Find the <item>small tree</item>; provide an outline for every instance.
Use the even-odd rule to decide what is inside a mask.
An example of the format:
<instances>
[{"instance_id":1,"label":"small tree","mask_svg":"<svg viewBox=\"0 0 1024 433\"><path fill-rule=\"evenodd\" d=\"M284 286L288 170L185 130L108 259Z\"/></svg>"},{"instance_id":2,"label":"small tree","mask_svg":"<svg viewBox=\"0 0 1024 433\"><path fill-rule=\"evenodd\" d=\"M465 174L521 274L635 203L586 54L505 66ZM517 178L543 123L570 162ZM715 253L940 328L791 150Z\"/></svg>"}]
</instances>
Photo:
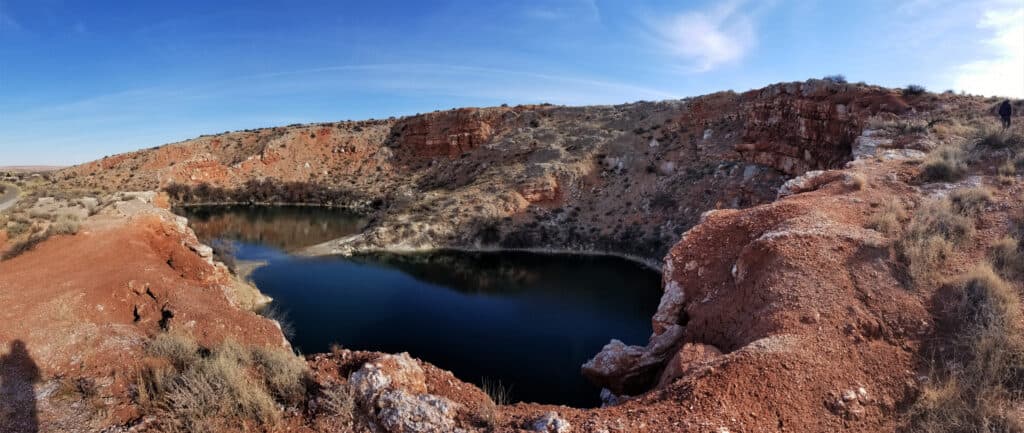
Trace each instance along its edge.
<instances>
[{"instance_id":1,"label":"small tree","mask_svg":"<svg viewBox=\"0 0 1024 433\"><path fill-rule=\"evenodd\" d=\"M904 96L915 96L923 94L927 91L925 87L920 85L914 84L910 84L904 88L902 92Z\"/></svg>"},{"instance_id":2,"label":"small tree","mask_svg":"<svg viewBox=\"0 0 1024 433\"><path fill-rule=\"evenodd\" d=\"M828 75L822 78L826 81L839 84L846 84L847 80L845 76L841 74L836 74L834 75Z\"/></svg>"}]
</instances>

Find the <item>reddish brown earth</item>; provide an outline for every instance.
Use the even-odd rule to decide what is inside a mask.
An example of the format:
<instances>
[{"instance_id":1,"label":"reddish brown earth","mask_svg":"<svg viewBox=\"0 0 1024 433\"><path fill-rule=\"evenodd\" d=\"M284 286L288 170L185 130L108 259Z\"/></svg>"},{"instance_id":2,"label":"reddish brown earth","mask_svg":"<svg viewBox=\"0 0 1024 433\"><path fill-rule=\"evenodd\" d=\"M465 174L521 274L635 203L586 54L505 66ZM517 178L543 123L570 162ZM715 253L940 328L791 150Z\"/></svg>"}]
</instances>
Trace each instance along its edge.
<instances>
[{"instance_id":1,"label":"reddish brown earth","mask_svg":"<svg viewBox=\"0 0 1024 433\"><path fill-rule=\"evenodd\" d=\"M236 186L248 179L311 180L330 186L346 185L380 197L386 203L372 215L376 222L356 243L330 243L315 251L481 245L480 229L496 224L499 246L513 237L533 247L603 249L661 261L660 249L631 250L623 244L656 232L668 251L663 260L665 296L652 319L651 343L645 347L609 346L583 369L587 376L620 395L607 408L583 409L522 403L494 408L484 393L441 369L401 356L341 350L307 356L315 384L347 383L358 389L365 417L384 431L508 431L645 432L902 431L928 371L921 347L935 337L939 282L911 287L891 236L865 227L887 199L900 199L912 216L926 200L943 197L954 189L984 186L995 195L976 221L977 232L938 272L949 282L985 259L991 242L1015 230L1024 216L1024 187L1018 175L998 179L995 168L1011 154L1000 150L973 149L969 177L953 185L920 182L921 151L962 138L954 126L917 129L878 127L880 121L925 123L936 118L965 120L987 111L991 102L979 98L928 94L906 98L887 88L814 82L776 85L742 94L723 93L680 101L579 108L539 106L455 110L401 119L269 129L203 138L90 163L58 173L58 187L155 188L173 181ZM137 423L140 414L129 398L135 357L143 343L160 329L158 312L171 309L170 327L188 327L208 343L229 337L254 344L283 345L278 328L232 302L234 283L223 268L204 259L192 233L159 208L134 204L122 212L92 216L78 235L57 237L0 266L0 341L22 341L41 374L40 394L70 378L96 381L104 404L85 409L48 392L39 407L42 423L55 431ZM290 413L282 429L289 431L344 431L348 428L314 410L319 397L311 396L310 409ZM609 242L589 242L586 237L605 237ZM888 140L876 148L869 137Z\"/></svg>"},{"instance_id":2,"label":"reddish brown earth","mask_svg":"<svg viewBox=\"0 0 1024 433\"><path fill-rule=\"evenodd\" d=\"M223 266L216 266L192 250L200 245L190 230L178 224L173 213L137 202L119 204L88 220L76 236L56 235L27 253L0 263L0 352L5 353L19 341L28 351L20 363L34 364L39 371L38 395L41 431L98 431L107 426L124 424L139 418L138 410L129 403L143 345L161 329L186 331L209 345L229 337L239 342L273 345L288 345L275 324L235 305L234 280ZM95 392L94 407L81 408L76 395L65 390L85 380ZM3 362L2 368L21 368ZM0 371L5 380L11 377Z\"/></svg>"},{"instance_id":3,"label":"reddish brown earth","mask_svg":"<svg viewBox=\"0 0 1024 433\"><path fill-rule=\"evenodd\" d=\"M803 83L784 83L742 93L726 92L674 101L642 102L612 106L566 107L552 105L457 109L394 119L291 126L220 134L111 157L63 170L56 175L61 189L150 190L177 183L238 189L249 180L270 179L344 189L381 205L371 212L373 222L361 237L319 245L311 254L344 253L361 250L483 246L612 252L658 263L683 232L693 226L706 209L741 208L772 201L782 181L807 170L838 167L850 159L850 148L869 116L930 109L956 96L904 99L896 89L813 80Z\"/></svg>"}]
</instances>

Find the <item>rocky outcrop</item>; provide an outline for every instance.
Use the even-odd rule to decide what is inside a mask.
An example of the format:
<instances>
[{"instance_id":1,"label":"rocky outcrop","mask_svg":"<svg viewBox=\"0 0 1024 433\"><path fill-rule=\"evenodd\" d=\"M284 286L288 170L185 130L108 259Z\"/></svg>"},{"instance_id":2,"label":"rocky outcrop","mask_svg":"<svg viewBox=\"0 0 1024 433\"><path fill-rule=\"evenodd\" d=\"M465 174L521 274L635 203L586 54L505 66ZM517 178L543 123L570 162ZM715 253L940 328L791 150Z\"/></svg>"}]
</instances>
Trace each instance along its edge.
<instances>
[{"instance_id":1,"label":"rocky outcrop","mask_svg":"<svg viewBox=\"0 0 1024 433\"><path fill-rule=\"evenodd\" d=\"M473 108L463 108L454 110L424 114L403 119L394 125L390 145L398 149L404 154L408 154L420 158L442 157L456 158L489 142L501 125L505 114L513 114L512 109L494 108L481 109Z\"/></svg>"},{"instance_id":2,"label":"rocky outcrop","mask_svg":"<svg viewBox=\"0 0 1024 433\"><path fill-rule=\"evenodd\" d=\"M895 90L836 83L820 80L811 80L803 83L778 84L743 94L739 114L744 123L741 141L736 148L746 160L775 168L791 175L799 175L810 170L838 168L851 159L851 147L870 116L883 112L900 114L911 108Z\"/></svg>"},{"instance_id":3,"label":"rocky outcrop","mask_svg":"<svg viewBox=\"0 0 1024 433\"><path fill-rule=\"evenodd\" d=\"M355 391L359 405L367 411L367 416L385 431L391 433L455 433L468 431L459 427L455 419L459 405L451 400L427 393L426 379L423 370L406 352L396 355L384 355L351 374L349 380Z\"/></svg>"}]
</instances>

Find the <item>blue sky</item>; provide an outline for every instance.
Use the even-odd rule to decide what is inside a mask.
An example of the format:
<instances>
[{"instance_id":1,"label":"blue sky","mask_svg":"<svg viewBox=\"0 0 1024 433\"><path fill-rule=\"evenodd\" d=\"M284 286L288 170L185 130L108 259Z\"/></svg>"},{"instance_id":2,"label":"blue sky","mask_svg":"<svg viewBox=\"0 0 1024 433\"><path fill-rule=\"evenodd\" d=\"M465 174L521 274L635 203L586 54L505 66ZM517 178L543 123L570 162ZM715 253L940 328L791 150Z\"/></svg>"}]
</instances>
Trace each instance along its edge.
<instances>
[{"instance_id":1,"label":"blue sky","mask_svg":"<svg viewBox=\"0 0 1024 433\"><path fill-rule=\"evenodd\" d=\"M676 98L729 89L742 91L772 83L842 73L849 79L896 87L916 82L932 89L1024 97L1024 0L792 1L607 1L603 0L499 1L172 1L0 0L0 165L78 163L113 154L217 132L288 124L403 115L453 107L546 102L576 105Z\"/></svg>"}]
</instances>

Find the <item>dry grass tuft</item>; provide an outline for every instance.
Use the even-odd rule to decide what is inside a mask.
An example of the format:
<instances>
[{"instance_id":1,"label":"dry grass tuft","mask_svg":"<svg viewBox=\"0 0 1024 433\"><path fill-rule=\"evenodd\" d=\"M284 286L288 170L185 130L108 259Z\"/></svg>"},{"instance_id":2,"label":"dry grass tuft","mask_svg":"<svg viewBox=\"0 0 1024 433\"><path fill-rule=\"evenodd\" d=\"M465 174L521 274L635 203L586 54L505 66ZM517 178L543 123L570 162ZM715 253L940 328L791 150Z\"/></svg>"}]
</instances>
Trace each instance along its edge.
<instances>
[{"instance_id":1,"label":"dry grass tuft","mask_svg":"<svg viewBox=\"0 0 1024 433\"><path fill-rule=\"evenodd\" d=\"M892 197L888 197L882 201L877 212L870 217L867 222L867 227L888 235L892 235L898 232L903 221L907 219L907 213L903 204L898 198Z\"/></svg>"},{"instance_id":2,"label":"dry grass tuft","mask_svg":"<svg viewBox=\"0 0 1024 433\"><path fill-rule=\"evenodd\" d=\"M955 190L950 194L949 199L955 211L963 216L974 217L981 213L987 205L993 201L993 197L990 191L984 188L969 188Z\"/></svg>"},{"instance_id":3,"label":"dry grass tuft","mask_svg":"<svg viewBox=\"0 0 1024 433\"><path fill-rule=\"evenodd\" d=\"M358 408L355 399L353 389L347 384L337 384L321 390L322 395L320 399L323 410L328 414L337 418L348 426L353 426L356 419L356 412Z\"/></svg>"},{"instance_id":4,"label":"dry grass tuft","mask_svg":"<svg viewBox=\"0 0 1024 433\"><path fill-rule=\"evenodd\" d=\"M1014 131L1004 129L1000 127L992 126L977 128L974 138L978 146L996 149L1019 149L1024 147L1024 136Z\"/></svg>"},{"instance_id":5,"label":"dry grass tuft","mask_svg":"<svg viewBox=\"0 0 1024 433\"><path fill-rule=\"evenodd\" d=\"M201 348L190 337L176 334L160 334L147 347L148 356L164 362L150 363L140 374L138 388L138 402L161 421L163 432L214 432L233 429L262 431L272 429L280 419L278 403L291 404L301 403L305 397L305 364L293 354L282 349L260 348L247 348L229 340L212 349Z\"/></svg>"},{"instance_id":6,"label":"dry grass tuft","mask_svg":"<svg viewBox=\"0 0 1024 433\"><path fill-rule=\"evenodd\" d=\"M848 187L854 190L863 190L867 183L867 179L863 174L859 173L854 173L846 178L844 184Z\"/></svg>"},{"instance_id":7,"label":"dry grass tuft","mask_svg":"<svg viewBox=\"0 0 1024 433\"><path fill-rule=\"evenodd\" d=\"M1024 432L1024 418L1018 410L1024 393L1024 334L1021 301L1019 295L987 265L981 265L964 278L961 291L948 314L952 332L946 352L930 375L932 380L925 386L910 411L912 430L925 433L952 432L972 433L995 432Z\"/></svg>"},{"instance_id":8,"label":"dry grass tuft","mask_svg":"<svg viewBox=\"0 0 1024 433\"><path fill-rule=\"evenodd\" d=\"M932 151L924 161L921 174L922 180L934 182L934 181L953 182L961 179L967 172L966 154L960 145L947 144L939 147Z\"/></svg>"},{"instance_id":9,"label":"dry grass tuft","mask_svg":"<svg viewBox=\"0 0 1024 433\"><path fill-rule=\"evenodd\" d=\"M956 211L949 200L936 200L925 203L917 210L900 239L896 243L897 252L907 267L908 275L912 283L917 286L937 281L945 262L952 253L955 246L971 238L975 232L974 220Z\"/></svg>"},{"instance_id":10,"label":"dry grass tuft","mask_svg":"<svg viewBox=\"0 0 1024 433\"><path fill-rule=\"evenodd\" d=\"M991 247L991 252L992 262L995 267L1000 273L1008 278L1019 278L1024 275L1024 254L1021 253L1018 240L1012 237L1008 236L993 243Z\"/></svg>"},{"instance_id":11,"label":"dry grass tuft","mask_svg":"<svg viewBox=\"0 0 1024 433\"><path fill-rule=\"evenodd\" d=\"M304 400L306 393L306 377L308 373L308 367L305 361L301 358L288 351L261 347L252 348L252 359L268 390L277 400L290 404L298 404Z\"/></svg>"}]
</instances>

